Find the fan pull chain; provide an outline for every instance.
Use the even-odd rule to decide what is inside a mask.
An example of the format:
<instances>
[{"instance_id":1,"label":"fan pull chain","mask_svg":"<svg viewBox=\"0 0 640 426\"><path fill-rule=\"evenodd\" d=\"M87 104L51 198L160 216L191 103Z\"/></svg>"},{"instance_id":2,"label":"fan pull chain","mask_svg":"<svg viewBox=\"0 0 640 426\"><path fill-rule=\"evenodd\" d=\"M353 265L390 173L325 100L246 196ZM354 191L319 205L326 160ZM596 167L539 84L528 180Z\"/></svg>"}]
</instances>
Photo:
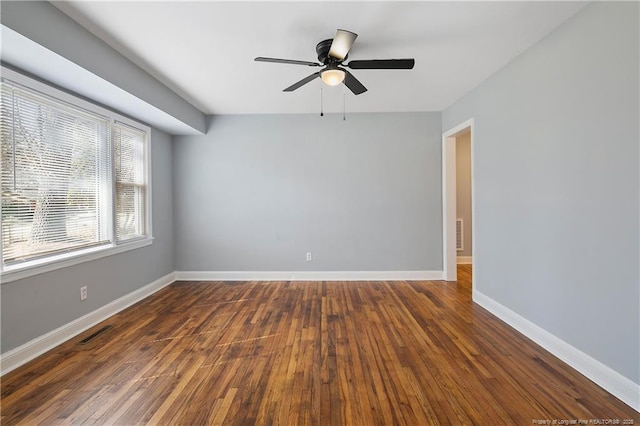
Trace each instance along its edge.
<instances>
[{"instance_id":1,"label":"fan pull chain","mask_svg":"<svg viewBox=\"0 0 640 426\"><path fill-rule=\"evenodd\" d=\"M320 98L321 108L320 115L321 117L324 116L323 109L323 89L321 85L320 90Z\"/></svg>"},{"instance_id":2,"label":"fan pull chain","mask_svg":"<svg viewBox=\"0 0 640 426\"><path fill-rule=\"evenodd\" d=\"M343 86L343 121L346 121L346 93Z\"/></svg>"}]
</instances>

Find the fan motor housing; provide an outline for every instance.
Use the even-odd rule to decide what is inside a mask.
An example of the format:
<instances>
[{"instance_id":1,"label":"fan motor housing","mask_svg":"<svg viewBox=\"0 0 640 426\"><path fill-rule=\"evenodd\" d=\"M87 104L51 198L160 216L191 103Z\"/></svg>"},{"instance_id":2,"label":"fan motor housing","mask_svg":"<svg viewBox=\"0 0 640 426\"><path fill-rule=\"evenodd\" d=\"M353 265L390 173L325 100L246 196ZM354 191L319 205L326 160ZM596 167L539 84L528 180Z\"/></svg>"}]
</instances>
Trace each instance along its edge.
<instances>
[{"instance_id":1,"label":"fan motor housing","mask_svg":"<svg viewBox=\"0 0 640 426\"><path fill-rule=\"evenodd\" d=\"M329 39L319 42L316 46L316 52L318 56L318 60L325 65L331 62L343 62L330 57L329 53L333 40L334 39ZM348 54L343 60L343 61L347 59Z\"/></svg>"}]
</instances>

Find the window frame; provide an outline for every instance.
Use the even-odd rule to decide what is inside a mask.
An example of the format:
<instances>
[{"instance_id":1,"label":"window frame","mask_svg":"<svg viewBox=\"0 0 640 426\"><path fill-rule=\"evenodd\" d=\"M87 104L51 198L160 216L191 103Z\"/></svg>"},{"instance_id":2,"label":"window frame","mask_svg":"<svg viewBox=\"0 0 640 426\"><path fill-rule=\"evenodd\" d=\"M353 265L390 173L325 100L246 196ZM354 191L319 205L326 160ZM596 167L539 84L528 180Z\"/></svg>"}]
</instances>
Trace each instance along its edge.
<instances>
[{"instance_id":1,"label":"window frame","mask_svg":"<svg viewBox=\"0 0 640 426\"><path fill-rule=\"evenodd\" d=\"M112 123L111 134L112 150L111 154L112 162L112 171L113 175L112 182L113 214L112 219L114 244L118 245L122 245L140 240L146 239L146 236L132 237L118 240L117 231L117 187L118 181L116 173L115 156L115 143L114 139L115 133L115 126L128 127L132 130L144 133L144 152L145 162L143 172L145 179L145 197L146 201L145 210L145 226L146 234L152 235L151 218L151 187L150 182L151 178L150 167L150 128L146 127L146 129L141 128L141 125L132 125L136 123L131 120L116 119Z\"/></svg>"},{"instance_id":2,"label":"window frame","mask_svg":"<svg viewBox=\"0 0 640 426\"><path fill-rule=\"evenodd\" d=\"M72 250L68 252L49 255L7 266L0 262L0 280L2 284L63 268L151 245L153 241L152 212L152 197L151 148L152 140L150 127L115 112L46 83L27 76L4 66L0 66L0 77L12 84L18 85L59 101L104 117L108 119L110 128L108 144L110 148L111 163L110 180L110 198L105 209L110 211L109 243L94 247ZM146 227L146 235L139 237L118 241L116 223L116 183L114 157L113 128L116 122L130 127L145 133L145 159L144 170L146 185L146 193L144 218ZM2 249L2 242L0 238L0 252Z\"/></svg>"}]
</instances>

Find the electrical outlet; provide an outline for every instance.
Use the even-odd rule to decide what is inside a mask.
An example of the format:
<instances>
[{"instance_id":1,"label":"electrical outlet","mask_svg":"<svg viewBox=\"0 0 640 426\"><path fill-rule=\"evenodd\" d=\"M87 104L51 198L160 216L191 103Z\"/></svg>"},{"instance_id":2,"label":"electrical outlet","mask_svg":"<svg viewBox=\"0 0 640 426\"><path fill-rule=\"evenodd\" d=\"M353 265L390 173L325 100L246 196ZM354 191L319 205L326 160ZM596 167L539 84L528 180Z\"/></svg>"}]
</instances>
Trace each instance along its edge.
<instances>
[{"instance_id":1,"label":"electrical outlet","mask_svg":"<svg viewBox=\"0 0 640 426\"><path fill-rule=\"evenodd\" d=\"M312 252L307 252L306 255L306 261L312 261Z\"/></svg>"},{"instance_id":2,"label":"electrical outlet","mask_svg":"<svg viewBox=\"0 0 640 426\"><path fill-rule=\"evenodd\" d=\"M87 286L84 286L80 288L80 300L82 301L86 299L87 299L88 295Z\"/></svg>"}]
</instances>

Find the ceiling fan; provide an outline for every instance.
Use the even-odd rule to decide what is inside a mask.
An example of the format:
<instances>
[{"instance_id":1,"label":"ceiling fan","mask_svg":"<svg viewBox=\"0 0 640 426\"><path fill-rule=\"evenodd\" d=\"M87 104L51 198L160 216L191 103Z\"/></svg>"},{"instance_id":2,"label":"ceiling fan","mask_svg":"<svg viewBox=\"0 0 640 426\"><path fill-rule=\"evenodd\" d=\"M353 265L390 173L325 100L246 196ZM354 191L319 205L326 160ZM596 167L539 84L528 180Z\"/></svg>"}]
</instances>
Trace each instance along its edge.
<instances>
[{"instance_id":1,"label":"ceiling fan","mask_svg":"<svg viewBox=\"0 0 640 426\"><path fill-rule=\"evenodd\" d=\"M348 71L344 67L352 69L412 69L415 63L415 59L354 60L344 63L358 34L345 30L338 29L334 38L321 41L316 47L316 52L320 63L307 61L262 57L256 57L254 61L301 65L313 67L324 67L319 71L314 73L286 88L282 91L290 92L295 90L319 77L329 86L335 86L343 82L356 96L367 91L366 87Z\"/></svg>"}]
</instances>

